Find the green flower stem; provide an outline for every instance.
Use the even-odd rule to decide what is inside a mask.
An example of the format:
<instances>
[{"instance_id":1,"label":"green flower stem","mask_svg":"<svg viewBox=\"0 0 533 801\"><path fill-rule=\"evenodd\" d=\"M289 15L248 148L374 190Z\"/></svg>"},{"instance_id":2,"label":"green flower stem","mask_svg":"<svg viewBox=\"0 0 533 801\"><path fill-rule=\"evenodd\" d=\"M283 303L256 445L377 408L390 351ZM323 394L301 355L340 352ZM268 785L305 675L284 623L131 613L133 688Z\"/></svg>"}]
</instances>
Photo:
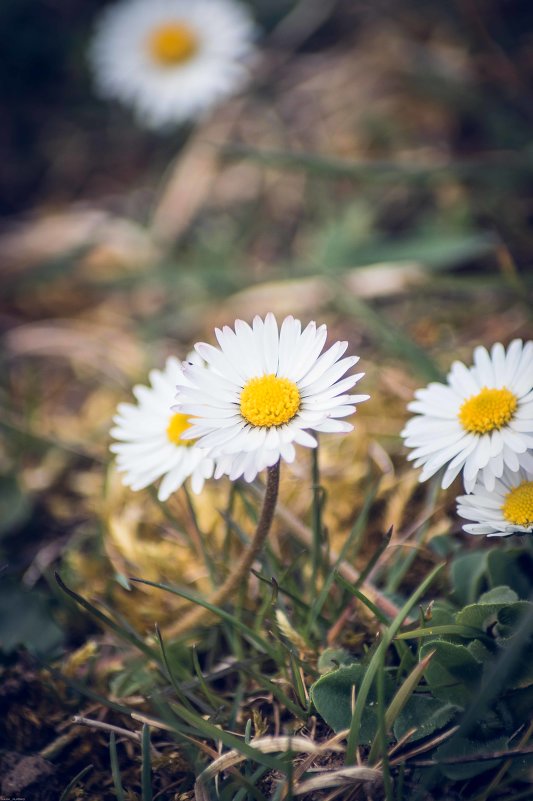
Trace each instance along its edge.
<instances>
[{"instance_id":1,"label":"green flower stem","mask_svg":"<svg viewBox=\"0 0 533 801\"><path fill-rule=\"evenodd\" d=\"M226 603L248 578L253 563L261 551L268 536L273 519L277 501L279 485L280 465L279 460L274 466L267 468L267 483L261 513L254 536L248 547L243 553L232 572L228 575L222 586L208 597L206 601L215 606L221 606ZM200 623L212 613L204 607L197 606L184 616L176 627L172 627L172 636L178 638Z\"/></svg>"}]
</instances>

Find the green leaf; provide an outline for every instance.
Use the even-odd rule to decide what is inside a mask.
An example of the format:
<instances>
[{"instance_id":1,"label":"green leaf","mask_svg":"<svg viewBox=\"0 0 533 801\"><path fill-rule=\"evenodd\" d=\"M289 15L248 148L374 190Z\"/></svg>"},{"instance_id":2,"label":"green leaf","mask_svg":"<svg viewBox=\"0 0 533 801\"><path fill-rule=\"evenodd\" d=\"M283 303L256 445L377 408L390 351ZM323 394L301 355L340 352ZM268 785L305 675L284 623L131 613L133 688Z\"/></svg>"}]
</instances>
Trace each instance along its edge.
<instances>
[{"instance_id":1,"label":"green leaf","mask_svg":"<svg viewBox=\"0 0 533 801\"><path fill-rule=\"evenodd\" d=\"M450 568L453 596L459 605L463 606L467 604L472 603L476 600L486 583L487 551L475 551L460 556L453 560Z\"/></svg>"},{"instance_id":2,"label":"green leaf","mask_svg":"<svg viewBox=\"0 0 533 801\"><path fill-rule=\"evenodd\" d=\"M25 591L12 582L5 582L0 588L0 650L10 653L18 647L23 646L29 651L39 656L51 656L57 652L63 641L63 633L52 617L46 596L35 590Z\"/></svg>"},{"instance_id":3,"label":"green leaf","mask_svg":"<svg viewBox=\"0 0 533 801\"><path fill-rule=\"evenodd\" d=\"M505 706L509 711L513 719L514 730L525 723L528 723L531 719L531 711L533 708L533 685L510 692L505 695Z\"/></svg>"},{"instance_id":4,"label":"green leaf","mask_svg":"<svg viewBox=\"0 0 533 801\"><path fill-rule=\"evenodd\" d=\"M496 628L499 638L503 639L507 639L515 634L516 629L526 614L533 608L533 604L528 601L517 601L517 602L507 605L499 609L496 615L497 623Z\"/></svg>"},{"instance_id":5,"label":"green leaf","mask_svg":"<svg viewBox=\"0 0 533 801\"><path fill-rule=\"evenodd\" d=\"M154 688L156 681L156 677L153 671L148 670L145 662L140 663L135 662L124 669L110 680L110 689L114 698L126 698L132 695L141 694L145 694Z\"/></svg>"},{"instance_id":6,"label":"green leaf","mask_svg":"<svg viewBox=\"0 0 533 801\"><path fill-rule=\"evenodd\" d=\"M491 586L506 585L515 591L520 599L529 599L533 590L533 555L521 547L507 550L496 548L487 553L487 576Z\"/></svg>"},{"instance_id":7,"label":"green leaf","mask_svg":"<svg viewBox=\"0 0 533 801\"><path fill-rule=\"evenodd\" d=\"M498 611L495 629L498 635L497 643L504 648L508 648L515 639L520 625L526 616L531 613L533 606L532 602L520 601L516 603L502 608ZM510 671L508 676L507 687L514 689L524 688L533 684L533 637L529 636L523 643L520 653Z\"/></svg>"},{"instance_id":8,"label":"green leaf","mask_svg":"<svg viewBox=\"0 0 533 801\"><path fill-rule=\"evenodd\" d=\"M398 717L393 727L394 735L398 740L405 736L409 730L416 728L416 732L410 737L410 742L424 738L447 725L455 718L460 709L453 704L445 703L428 695L415 694L410 698Z\"/></svg>"},{"instance_id":9,"label":"green leaf","mask_svg":"<svg viewBox=\"0 0 533 801\"><path fill-rule=\"evenodd\" d=\"M471 699L472 693L476 691L479 686L484 666L462 645L439 640L433 640L422 645L420 649L420 658L424 657L434 649L435 655L425 671L425 677L434 696L439 699L465 708Z\"/></svg>"},{"instance_id":10,"label":"green leaf","mask_svg":"<svg viewBox=\"0 0 533 801\"><path fill-rule=\"evenodd\" d=\"M441 600L436 600L431 609L431 618L429 622L430 626L441 626L455 623L456 607L447 601L440 599Z\"/></svg>"},{"instance_id":11,"label":"green leaf","mask_svg":"<svg viewBox=\"0 0 533 801\"><path fill-rule=\"evenodd\" d=\"M509 587L505 585L501 585L495 587L484 593L479 597L478 602L480 604L510 604L516 602L518 598L515 592Z\"/></svg>"},{"instance_id":12,"label":"green leaf","mask_svg":"<svg viewBox=\"0 0 533 801\"><path fill-rule=\"evenodd\" d=\"M423 674L434 654L431 652L421 661L416 663L414 667L397 690L380 722L381 737L376 738L372 744L368 757L369 764L375 764L376 758L379 754L382 758L386 751L386 737L391 730L396 720L412 696L420 681Z\"/></svg>"},{"instance_id":13,"label":"green leaf","mask_svg":"<svg viewBox=\"0 0 533 801\"><path fill-rule=\"evenodd\" d=\"M29 517L32 510L32 504L28 495L22 491L16 478L12 476L5 476L0 481L0 538L9 534L22 525Z\"/></svg>"},{"instance_id":14,"label":"green leaf","mask_svg":"<svg viewBox=\"0 0 533 801\"><path fill-rule=\"evenodd\" d=\"M320 655L318 661L318 671L322 674L327 673L338 668L338 667L353 664L353 657L349 652L342 648L335 648L331 647L325 649Z\"/></svg>"},{"instance_id":15,"label":"green leaf","mask_svg":"<svg viewBox=\"0 0 533 801\"><path fill-rule=\"evenodd\" d=\"M458 612L456 616L456 623L462 625L485 630L496 621L496 616L498 612L502 607L517 602L517 596L515 592L508 587L497 587L481 595L478 602L467 606Z\"/></svg>"},{"instance_id":16,"label":"green leaf","mask_svg":"<svg viewBox=\"0 0 533 801\"><path fill-rule=\"evenodd\" d=\"M487 662L494 658L494 651L486 647L486 645L481 642L480 639L474 639L468 644L467 649L475 659L479 662Z\"/></svg>"},{"instance_id":17,"label":"green leaf","mask_svg":"<svg viewBox=\"0 0 533 801\"><path fill-rule=\"evenodd\" d=\"M436 750L434 756L440 763L440 768L445 776L453 780L463 780L471 778L492 769L501 762L501 758L489 760L453 763L453 759L497 752L508 748L508 738L504 737L491 740L475 741L465 738L455 736ZM439 760L447 760L446 763Z\"/></svg>"},{"instance_id":18,"label":"green leaf","mask_svg":"<svg viewBox=\"0 0 533 801\"><path fill-rule=\"evenodd\" d=\"M349 728L352 717L352 693L355 685L355 698L368 666L357 663L350 665L341 667L322 676L310 687L310 697L315 707L321 716L332 729L337 732ZM377 697L375 688L370 688L364 710L362 715L359 736L359 742L370 744L375 736L377 729L378 721L376 703ZM390 698L392 694L392 681L386 680L386 698Z\"/></svg>"}]
</instances>

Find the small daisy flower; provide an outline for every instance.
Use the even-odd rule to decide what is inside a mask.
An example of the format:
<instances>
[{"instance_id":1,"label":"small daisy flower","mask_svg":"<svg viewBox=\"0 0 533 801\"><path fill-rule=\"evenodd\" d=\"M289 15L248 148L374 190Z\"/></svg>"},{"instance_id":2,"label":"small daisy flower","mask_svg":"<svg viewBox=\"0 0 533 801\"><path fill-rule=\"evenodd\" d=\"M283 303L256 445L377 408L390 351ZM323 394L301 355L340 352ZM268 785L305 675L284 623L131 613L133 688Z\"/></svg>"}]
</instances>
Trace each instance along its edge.
<instances>
[{"instance_id":1,"label":"small daisy flower","mask_svg":"<svg viewBox=\"0 0 533 801\"><path fill-rule=\"evenodd\" d=\"M251 52L254 25L245 7L234 0L121 0L103 11L99 19L89 55L97 85L103 96L117 99L134 108L140 121L153 128L197 118L224 98L238 91L246 81L248 71L243 59Z\"/></svg>"},{"instance_id":2,"label":"small daisy flower","mask_svg":"<svg viewBox=\"0 0 533 801\"><path fill-rule=\"evenodd\" d=\"M446 465L441 487L447 488L462 469L465 489L470 494L479 479L490 492L494 489L496 480L502 476L505 468L516 473L521 466L533 470L533 342L529 341L524 345L521 340L514 340L506 351L501 343L495 343L490 353L483 347L477 347L474 352L474 366L468 368L459 361L454 362L446 384L433 383L415 393L416 400L407 407L418 415L408 422L401 434L407 446L414 448L408 458L414 461L414 467L424 466L419 481L425 481Z\"/></svg>"},{"instance_id":3,"label":"small daisy flower","mask_svg":"<svg viewBox=\"0 0 533 801\"><path fill-rule=\"evenodd\" d=\"M249 482L263 469L274 465L281 458L291 463L295 457L295 444L316 448L317 441L308 431L343 433L352 430L353 425L340 419L354 413L356 403L366 400L370 396L347 394L364 373L342 377L359 359L355 356L341 358L347 348L348 342L337 342L322 354L328 332L325 325L318 327L312 322L302 331L301 323L292 316L285 318L279 330L274 314L269 313L264 320L256 315L251 326L241 320L236 321L234 330L227 326L215 332L220 348L202 342L195 346L198 354L206 363L206 368L191 363L183 365L188 384L178 384L180 392L177 410L194 416L186 437L193 437L217 459L217 476L227 472L232 479L242 476Z\"/></svg>"},{"instance_id":4,"label":"small daisy flower","mask_svg":"<svg viewBox=\"0 0 533 801\"><path fill-rule=\"evenodd\" d=\"M490 492L480 483L476 484L473 494L457 497L457 512L462 517L476 522L463 525L463 529L469 533L477 535L500 536L509 536L513 534L533 534L533 472L521 468L515 472L505 469L501 478L496 480L494 489Z\"/></svg>"},{"instance_id":5,"label":"small daisy flower","mask_svg":"<svg viewBox=\"0 0 533 801\"><path fill-rule=\"evenodd\" d=\"M153 369L150 373L150 386L138 385L134 387L133 392L138 404L120 403L114 420L115 424L110 433L118 441L109 447L117 456L117 468L124 473L123 483L136 491L144 488L162 478L158 492L158 500L165 501L190 477L193 491L198 494L202 489L205 480L213 475L214 463L204 450L198 447L193 439L184 439L184 434L190 429L191 421L187 415L172 411L171 407L175 401L177 383L185 381L180 362L170 356L163 371Z\"/></svg>"}]
</instances>

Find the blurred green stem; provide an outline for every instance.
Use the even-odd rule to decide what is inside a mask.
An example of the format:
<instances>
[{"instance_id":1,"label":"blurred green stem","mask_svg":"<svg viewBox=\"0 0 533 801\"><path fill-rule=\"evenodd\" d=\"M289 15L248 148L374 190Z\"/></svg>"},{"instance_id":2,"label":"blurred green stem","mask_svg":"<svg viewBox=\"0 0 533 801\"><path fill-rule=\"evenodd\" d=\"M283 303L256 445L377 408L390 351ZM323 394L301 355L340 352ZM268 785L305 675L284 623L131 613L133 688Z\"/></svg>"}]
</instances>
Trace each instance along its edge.
<instances>
[{"instance_id":1,"label":"blurred green stem","mask_svg":"<svg viewBox=\"0 0 533 801\"><path fill-rule=\"evenodd\" d=\"M254 536L248 547L241 556L234 568L230 573L221 587L208 597L208 602L213 605L221 606L232 597L233 593L247 580L254 561L262 549L270 530L275 511L279 487L280 461L267 469L267 484L261 513ZM210 613L205 607L197 606L182 618L178 626L173 629L173 637L180 637L192 628L202 622Z\"/></svg>"},{"instance_id":2,"label":"blurred green stem","mask_svg":"<svg viewBox=\"0 0 533 801\"><path fill-rule=\"evenodd\" d=\"M322 490L320 484L319 459L319 445L312 452L312 490L313 494L312 511L312 529L313 533L312 556L312 585L315 598L318 591L317 585L319 573L321 569L322 535Z\"/></svg>"}]
</instances>

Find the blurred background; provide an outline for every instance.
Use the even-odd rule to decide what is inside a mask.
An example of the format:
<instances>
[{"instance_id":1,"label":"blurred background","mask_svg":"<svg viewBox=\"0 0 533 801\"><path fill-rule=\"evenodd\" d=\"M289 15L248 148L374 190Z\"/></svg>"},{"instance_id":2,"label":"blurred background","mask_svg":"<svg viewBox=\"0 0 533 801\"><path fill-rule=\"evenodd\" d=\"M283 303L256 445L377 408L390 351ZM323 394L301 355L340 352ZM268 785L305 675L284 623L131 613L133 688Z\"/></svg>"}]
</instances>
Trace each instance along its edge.
<instances>
[{"instance_id":1,"label":"blurred background","mask_svg":"<svg viewBox=\"0 0 533 801\"><path fill-rule=\"evenodd\" d=\"M213 326L269 311L327 322L331 339L347 339L360 358L372 400L361 408L357 429L344 443L324 441L321 456L331 542L340 541L360 510L370 478L378 484L367 531L370 543L394 522L399 544L415 519L432 516L414 550L422 568L428 558L427 543L451 531L469 548L454 514L453 494L435 504L435 488L419 488L398 438L414 388L445 374L455 357L470 362L473 346L531 336L531 259L533 204L533 5L527 0L405 0L251 0L248 4L258 27L257 52L249 85L199 123L157 132L138 127L129 109L95 96L86 51L101 3L78 0L3 0L0 6L2 60L0 66L0 256L2 264L0 410L0 607L0 646L6 671L26 664L27 652L41 656L75 653L95 633L92 624L59 601L50 571L59 567L74 587L112 602L142 628L174 618L175 606L147 592L143 605L130 600L126 575L181 580L202 590L206 576L191 557L189 541L174 530L150 492L126 492L109 463L109 427L117 403L130 399L131 388L173 353L183 358L196 340L213 341ZM282 500L305 518L311 505L306 453L285 477ZM196 513L215 545L225 534L218 511L229 490L222 481L201 496ZM178 492L168 507L185 532L191 524L186 499Z\"/></svg>"}]
</instances>

